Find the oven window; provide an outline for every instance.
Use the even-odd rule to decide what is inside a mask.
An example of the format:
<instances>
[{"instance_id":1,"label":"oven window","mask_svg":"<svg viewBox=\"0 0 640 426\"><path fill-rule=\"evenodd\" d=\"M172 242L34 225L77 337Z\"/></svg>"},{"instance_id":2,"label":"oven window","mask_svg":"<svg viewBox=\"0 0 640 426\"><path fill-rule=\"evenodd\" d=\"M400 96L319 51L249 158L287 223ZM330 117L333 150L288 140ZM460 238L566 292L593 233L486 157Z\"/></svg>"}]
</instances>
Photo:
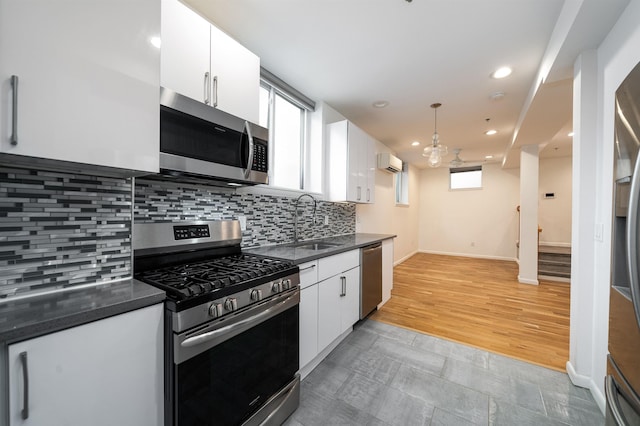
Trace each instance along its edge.
<instances>
[{"instance_id":1,"label":"oven window","mask_svg":"<svg viewBox=\"0 0 640 426\"><path fill-rule=\"evenodd\" d=\"M180 426L231 425L239 424L250 416L274 394L292 380L298 369L299 333L299 306L297 305L274 317L176 366L176 399L175 424Z\"/></svg>"}]
</instances>

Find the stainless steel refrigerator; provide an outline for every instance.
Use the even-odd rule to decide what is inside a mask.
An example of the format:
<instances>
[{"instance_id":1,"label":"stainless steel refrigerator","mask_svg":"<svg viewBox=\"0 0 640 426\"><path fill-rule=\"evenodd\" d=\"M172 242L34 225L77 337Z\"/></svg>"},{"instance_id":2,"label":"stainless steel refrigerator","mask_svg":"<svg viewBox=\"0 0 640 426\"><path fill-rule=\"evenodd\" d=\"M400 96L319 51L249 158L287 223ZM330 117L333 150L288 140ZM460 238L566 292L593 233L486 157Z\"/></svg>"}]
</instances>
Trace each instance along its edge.
<instances>
[{"instance_id":1,"label":"stainless steel refrigerator","mask_svg":"<svg viewBox=\"0 0 640 426\"><path fill-rule=\"evenodd\" d=\"M640 261L640 161L637 161L640 144L640 64L638 64L620 86L616 92L615 103L615 132L614 197L611 286L610 294L609 333L607 376L605 380L605 391L607 403L606 425L640 425Z\"/></svg>"}]
</instances>

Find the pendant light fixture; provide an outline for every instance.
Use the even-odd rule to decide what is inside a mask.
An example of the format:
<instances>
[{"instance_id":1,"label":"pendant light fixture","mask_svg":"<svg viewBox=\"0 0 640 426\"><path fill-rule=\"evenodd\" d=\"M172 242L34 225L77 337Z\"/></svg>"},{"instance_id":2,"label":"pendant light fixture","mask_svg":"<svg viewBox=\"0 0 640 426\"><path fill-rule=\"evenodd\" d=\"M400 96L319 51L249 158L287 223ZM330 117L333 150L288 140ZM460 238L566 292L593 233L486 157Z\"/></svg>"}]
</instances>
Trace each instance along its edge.
<instances>
[{"instance_id":1,"label":"pendant light fixture","mask_svg":"<svg viewBox=\"0 0 640 426\"><path fill-rule=\"evenodd\" d=\"M430 105L434 110L434 132L432 138L432 145L424 148L422 156L428 157L428 165L435 168L441 165L442 157L447 154L447 147L439 143L439 136L437 132L437 110L441 105L441 103L435 103Z\"/></svg>"}]
</instances>

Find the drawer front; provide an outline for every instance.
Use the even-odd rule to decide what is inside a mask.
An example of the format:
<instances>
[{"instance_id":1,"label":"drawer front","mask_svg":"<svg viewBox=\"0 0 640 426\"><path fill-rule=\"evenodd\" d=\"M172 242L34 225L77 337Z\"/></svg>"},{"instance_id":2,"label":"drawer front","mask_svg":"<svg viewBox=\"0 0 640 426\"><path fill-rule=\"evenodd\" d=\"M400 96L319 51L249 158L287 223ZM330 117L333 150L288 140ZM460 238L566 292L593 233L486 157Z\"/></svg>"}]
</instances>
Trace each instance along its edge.
<instances>
[{"instance_id":1,"label":"drawer front","mask_svg":"<svg viewBox=\"0 0 640 426\"><path fill-rule=\"evenodd\" d=\"M358 266L360 262L360 249L356 249L351 251L342 253L327 257L318 260L318 281L324 280L330 277Z\"/></svg>"},{"instance_id":2,"label":"drawer front","mask_svg":"<svg viewBox=\"0 0 640 426\"><path fill-rule=\"evenodd\" d=\"M314 261L308 262L298 265L300 270L299 274L300 278L300 288L303 289L317 283L318 281L318 261L316 260Z\"/></svg>"}]
</instances>

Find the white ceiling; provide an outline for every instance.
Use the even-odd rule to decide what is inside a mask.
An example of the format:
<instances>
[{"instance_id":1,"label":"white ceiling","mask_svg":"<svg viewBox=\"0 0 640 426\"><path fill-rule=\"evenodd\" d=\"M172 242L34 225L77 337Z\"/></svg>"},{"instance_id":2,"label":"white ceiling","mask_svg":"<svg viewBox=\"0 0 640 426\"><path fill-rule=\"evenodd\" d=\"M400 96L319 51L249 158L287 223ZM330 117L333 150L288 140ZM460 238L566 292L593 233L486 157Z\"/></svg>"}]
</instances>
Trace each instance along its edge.
<instances>
[{"instance_id":1,"label":"white ceiling","mask_svg":"<svg viewBox=\"0 0 640 426\"><path fill-rule=\"evenodd\" d=\"M391 149L401 158L421 168L426 167L426 159L421 156L422 148L430 142L434 127L434 116L430 104L440 101L437 124L441 142L450 148L444 164L454 158L453 148L462 148L461 157L467 161L483 161L487 154L508 167L518 167L520 145L542 144L542 157L571 155L571 140L567 135L571 128L572 65L580 51L597 47L630 0L565 0L523 0L328 0L183 0L259 56L264 67L312 99L325 102ZM502 64L511 66L514 73L501 81L490 78L489 74ZM375 109L371 103L380 100L389 101L387 108ZM492 100L491 95L497 91L506 94L501 101ZM490 128L498 130L498 134L490 137L483 134ZM411 147L411 141L421 141L421 147Z\"/></svg>"}]
</instances>

